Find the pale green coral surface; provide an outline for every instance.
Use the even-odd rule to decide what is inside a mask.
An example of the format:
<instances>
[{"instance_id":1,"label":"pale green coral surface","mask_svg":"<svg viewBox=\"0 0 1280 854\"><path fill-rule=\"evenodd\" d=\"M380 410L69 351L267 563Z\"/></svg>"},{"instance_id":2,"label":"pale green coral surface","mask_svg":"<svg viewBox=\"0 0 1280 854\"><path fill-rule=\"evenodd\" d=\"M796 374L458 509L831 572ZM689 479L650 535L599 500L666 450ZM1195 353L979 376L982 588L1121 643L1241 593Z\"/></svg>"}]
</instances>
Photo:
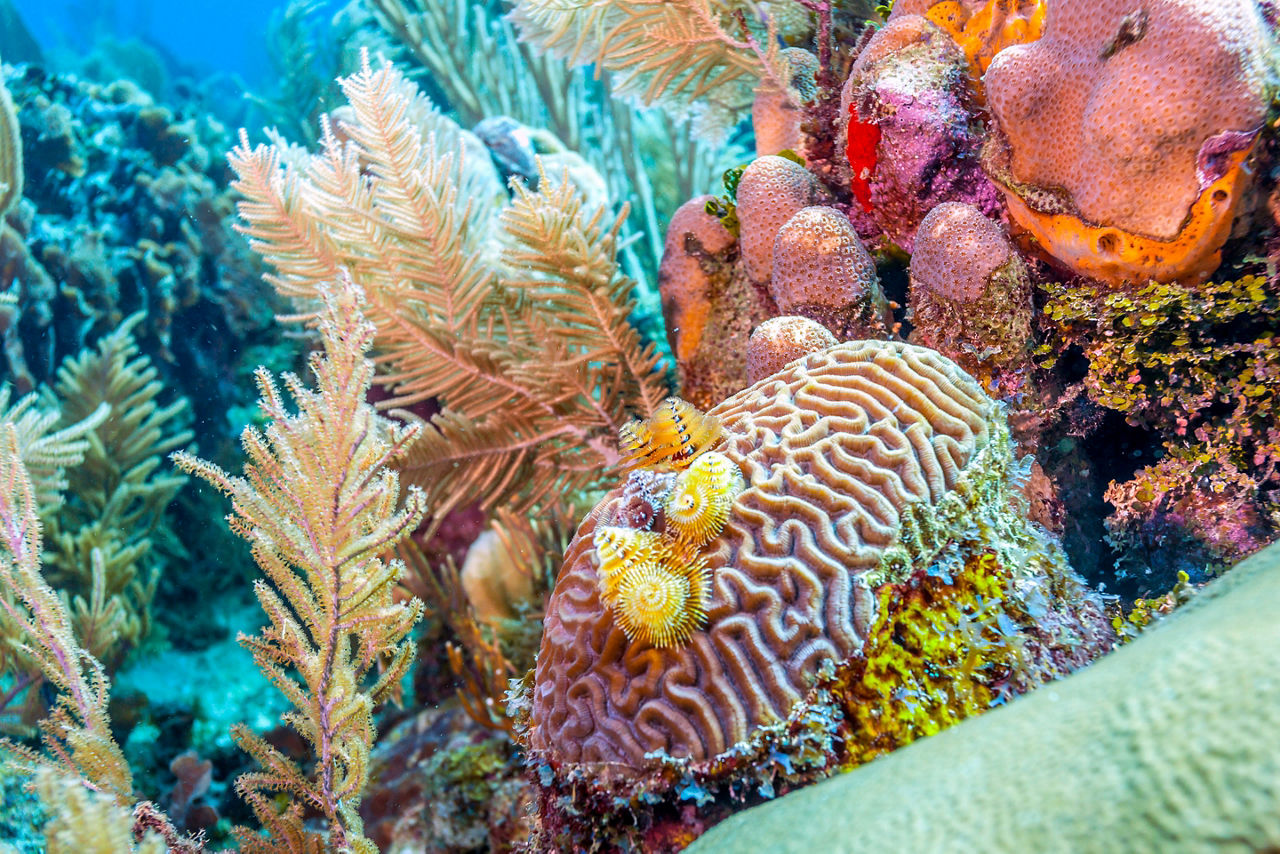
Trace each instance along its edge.
<instances>
[{"instance_id":1,"label":"pale green coral surface","mask_svg":"<svg viewBox=\"0 0 1280 854\"><path fill-rule=\"evenodd\" d=\"M1280 548L1274 545L1241 564L1142 637L1084 671L858 769L732 817L691 846L690 853L757 852L1055 852L1235 852L1280 850L1280 754L1275 738L1280 719Z\"/></svg>"}]
</instances>

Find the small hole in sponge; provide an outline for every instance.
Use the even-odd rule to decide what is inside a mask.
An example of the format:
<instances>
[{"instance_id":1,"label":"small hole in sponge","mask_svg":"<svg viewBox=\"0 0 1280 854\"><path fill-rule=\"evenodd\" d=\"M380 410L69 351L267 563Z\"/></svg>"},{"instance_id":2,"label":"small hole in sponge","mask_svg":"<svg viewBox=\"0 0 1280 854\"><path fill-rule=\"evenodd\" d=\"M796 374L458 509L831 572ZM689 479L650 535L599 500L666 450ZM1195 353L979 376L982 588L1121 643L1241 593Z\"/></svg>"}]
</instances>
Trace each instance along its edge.
<instances>
[{"instance_id":1,"label":"small hole in sponge","mask_svg":"<svg viewBox=\"0 0 1280 854\"><path fill-rule=\"evenodd\" d=\"M1115 254L1119 249L1119 238L1113 233L1107 233L1098 238L1097 244L1097 248L1100 253L1107 254Z\"/></svg>"}]
</instances>

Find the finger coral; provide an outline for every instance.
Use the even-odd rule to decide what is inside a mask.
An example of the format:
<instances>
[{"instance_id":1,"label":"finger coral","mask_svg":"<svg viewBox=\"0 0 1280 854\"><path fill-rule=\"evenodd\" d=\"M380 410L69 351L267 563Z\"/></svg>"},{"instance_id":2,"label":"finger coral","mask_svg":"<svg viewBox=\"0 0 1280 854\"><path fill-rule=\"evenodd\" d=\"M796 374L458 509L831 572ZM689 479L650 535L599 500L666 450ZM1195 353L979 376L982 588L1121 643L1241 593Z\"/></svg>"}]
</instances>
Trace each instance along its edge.
<instances>
[{"instance_id":1,"label":"finger coral","mask_svg":"<svg viewBox=\"0 0 1280 854\"><path fill-rule=\"evenodd\" d=\"M990 376L994 370L1029 368L1032 314L1033 310L1029 272L1002 227L969 204L950 202L936 206L921 223L910 264L909 319L913 325L911 341L940 351L976 376Z\"/></svg>"},{"instance_id":2,"label":"finger coral","mask_svg":"<svg viewBox=\"0 0 1280 854\"><path fill-rule=\"evenodd\" d=\"M892 325L892 316L876 275L875 263L845 215L832 207L810 206L802 209L789 218L777 232L773 246L773 270L768 289L782 313L813 318L842 340L885 336Z\"/></svg>"},{"instance_id":3,"label":"finger coral","mask_svg":"<svg viewBox=\"0 0 1280 854\"><path fill-rule=\"evenodd\" d=\"M790 159L778 156L769 155L755 159L742 173L736 192L737 215L741 225L741 245L742 259L746 273L754 282L767 282L773 271L773 247L778 231L794 215L804 208L817 203L819 191L814 177L802 166Z\"/></svg>"},{"instance_id":4,"label":"finger coral","mask_svg":"<svg viewBox=\"0 0 1280 854\"><path fill-rule=\"evenodd\" d=\"M874 638L891 638L918 620L895 604L931 574L943 579L925 601L951 645L925 648L916 662L885 665L915 671L935 649L939 661L982 661L984 665L936 691L931 701L948 706L956 720L1077 665L1106 646L1095 602L1071 580L1058 552L1009 509L1010 446L1001 411L965 373L933 351L904 344L861 340L814 353L728 399L710 413L725 425L724 457L745 476L746 489L735 498L723 529L702 551L711 578L705 620L682 644L665 647L630 643L601 594L595 532L615 524L627 489L616 489L587 517L569 551L551 599L531 694L528 747L554 793L572 790L623 826L626 810L647 810L631 798L642 790L651 805L679 781L711 798L728 779L803 778L855 759L859 735L840 729L841 698L866 690L889 705L899 682L858 683L862 658ZM575 838L572 817L549 807L543 814L546 847L564 846ZM892 732L893 744L903 744L920 731L915 720ZM592 826L597 833L610 820L595 814ZM877 590L903 591L879 602ZM1023 662L1017 650L1039 649Z\"/></svg>"},{"instance_id":5,"label":"finger coral","mask_svg":"<svg viewBox=\"0 0 1280 854\"><path fill-rule=\"evenodd\" d=\"M1012 218L1032 234L1052 257L1075 272L1111 282L1205 278L1215 269L1251 174L1246 161L1262 126L1269 99L1268 62L1271 42L1257 4L1249 0L1155 0L1138 6L1119 0L1059 0L1052 5L1042 39L1001 51L984 77L987 96L1001 135L987 149L986 164L1003 189Z\"/></svg>"}]
</instances>

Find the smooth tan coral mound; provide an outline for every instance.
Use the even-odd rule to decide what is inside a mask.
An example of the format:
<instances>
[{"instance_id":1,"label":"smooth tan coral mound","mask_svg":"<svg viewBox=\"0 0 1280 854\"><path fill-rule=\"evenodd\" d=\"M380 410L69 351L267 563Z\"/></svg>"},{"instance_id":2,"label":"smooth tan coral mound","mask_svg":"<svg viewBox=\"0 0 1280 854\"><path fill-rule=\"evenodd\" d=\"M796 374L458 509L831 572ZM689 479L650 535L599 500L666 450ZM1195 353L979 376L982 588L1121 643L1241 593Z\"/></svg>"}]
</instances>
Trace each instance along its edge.
<instances>
[{"instance_id":1,"label":"smooth tan coral mound","mask_svg":"<svg viewBox=\"0 0 1280 854\"><path fill-rule=\"evenodd\" d=\"M768 319L752 332L747 351L747 375L749 383L754 383L779 371L788 364L802 357L839 343L829 330L810 318L789 315Z\"/></svg>"},{"instance_id":2,"label":"smooth tan coral mound","mask_svg":"<svg viewBox=\"0 0 1280 854\"><path fill-rule=\"evenodd\" d=\"M738 183L736 194L737 215L741 226L740 240L743 264L751 280L764 283L772 275L774 242L780 228L798 211L817 202L818 188L814 177L802 166L787 158L771 155L758 158L745 168Z\"/></svg>"},{"instance_id":3,"label":"smooth tan coral mound","mask_svg":"<svg viewBox=\"0 0 1280 854\"><path fill-rule=\"evenodd\" d=\"M910 265L909 318L914 325L910 340L940 351L975 374L996 366L1011 366L1027 358L1027 345L1031 338L1032 296L1028 270L1012 246L1002 226L969 204L944 203L935 207L920 224Z\"/></svg>"},{"instance_id":4,"label":"smooth tan coral mound","mask_svg":"<svg viewBox=\"0 0 1280 854\"><path fill-rule=\"evenodd\" d=\"M810 206L800 210L779 229L773 245L773 270L769 290L780 310L787 314L809 316L843 339L875 337L887 332L891 319L887 301L877 279L875 263L846 216L836 209L823 206Z\"/></svg>"},{"instance_id":5,"label":"smooth tan coral mound","mask_svg":"<svg viewBox=\"0 0 1280 854\"><path fill-rule=\"evenodd\" d=\"M536 753L557 763L611 763L632 769L643 767L650 752L701 761L724 753L763 726L784 720L806 693L822 663L843 661L858 652L875 616L874 584L911 570L921 540L915 523L954 494L973 494L969 476L986 458L985 448L1008 456L1002 415L976 382L939 354L907 344L863 341L846 343L812 355L738 393L713 410L727 429L723 453L745 474L747 486L734 503L723 531L702 552L712 576L705 628L694 632L682 647L662 649L629 641L601 601L593 534L599 526L614 525L627 489L617 488L587 517L570 547L550 602L533 689L529 744Z\"/></svg>"},{"instance_id":6,"label":"smooth tan coral mound","mask_svg":"<svg viewBox=\"0 0 1280 854\"><path fill-rule=\"evenodd\" d=\"M988 100L1008 145L994 168L1010 199L1012 215L1046 244L1051 254L1082 272L1104 278L1139 277L1150 267L1160 279L1203 274L1217 264L1217 252L1228 233L1243 186L1238 179L1214 188L1213 210L1193 213L1193 205L1218 179L1240 166L1238 157L1250 148L1267 112L1269 39L1256 2L1241 0L1056 0L1049 12L1044 36L1034 43L1007 48L996 57L984 79ZM1082 226L1119 230L1122 234L1062 234L1071 224L1042 220L1063 213L1080 218ZM1090 254L1111 255L1134 254L1115 270L1089 267ZM1172 246L1126 245L1127 235L1158 242L1177 242ZM1193 241L1184 231L1193 225L1198 232Z\"/></svg>"}]
</instances>

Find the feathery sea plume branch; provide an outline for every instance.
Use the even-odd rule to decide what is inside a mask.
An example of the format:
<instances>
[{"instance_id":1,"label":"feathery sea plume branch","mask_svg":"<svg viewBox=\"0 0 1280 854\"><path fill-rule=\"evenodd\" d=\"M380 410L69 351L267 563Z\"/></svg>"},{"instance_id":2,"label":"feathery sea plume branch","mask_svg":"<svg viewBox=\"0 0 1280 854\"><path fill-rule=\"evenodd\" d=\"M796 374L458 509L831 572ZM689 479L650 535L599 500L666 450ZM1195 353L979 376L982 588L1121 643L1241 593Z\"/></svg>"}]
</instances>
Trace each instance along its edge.
<instances>
[{"instance_id":1,"label":"feathery sea plume branch","mask_svg":"<svg viewBox=\"0 0 1280 854\"><path fill-rule=\"evenodd\" d=\"M384 419L364 400L373 380L374 365L367 357L376 329L362 314L360 291L344 276L337 290L319 289L323 307L314 319L324 348L309 359L316 386L308 389L296 375L284 374L283 383L298 410L291 412L271 375L259 368L260 407L268 423L264 429L246 428L241 439L248 458L243 477L232 476L213 464L182 452L172 456L179 468L205 479L232 498L231 530L247 539L266 579L255 582L255 591L270 623L256 637L240 636L257 664L294 706L283 720L310 743L317 761L310 775L244 725L233 730L237 743L258 761L263 770L241 775L236 786L270 835L268 839L242 828L237 835L244 852L349 851L372 854L377 848L366 838L356 809L368 779L368 761L375 735L372 708L394 691L411 664L415 648L406 636L423 611L420 601L397 602L392 593L404 565L381 557L419 523L424 511L423 495L412 487L402 504L399 478L392 467L419 431ZM303 824L308 809L325 817L328 832L320 833ZM271 795L276 791L291 795L290 807L279 813Z\"/></svg>"},{"instance_id":2,"label":"feathery sea plume branch","mask_svg":"<svg viewBox=\"0 0 1280 854\"><path fill-rule=\"evenodd\" d=\"M323 284L345 269L365 294L367 315L376 328L375 358L391 397L382 406L404 408L432 399L443 407L423 428L401 468L406 480L425 489L433 530L451 508L470 503L525 512L556 496L597 485L604 471L617 460L616 432L633 415L649 415L667 393L655 355L626 324L634 284L617 267L619 225L600 211L584 211L582 198L564 176L543 174L536 191L517 186L514 199L501 212L467 163L461 130L442 116L393 66L371 67L366 60L360 72L340 82L350 104L350 119L326 128L321 152L305 157L279 143L251 147L245 139L229 157L245 200L239 208L252 244L274 269L271 279L281 293L312 304Z\"/></svg>"}]
</instances>

